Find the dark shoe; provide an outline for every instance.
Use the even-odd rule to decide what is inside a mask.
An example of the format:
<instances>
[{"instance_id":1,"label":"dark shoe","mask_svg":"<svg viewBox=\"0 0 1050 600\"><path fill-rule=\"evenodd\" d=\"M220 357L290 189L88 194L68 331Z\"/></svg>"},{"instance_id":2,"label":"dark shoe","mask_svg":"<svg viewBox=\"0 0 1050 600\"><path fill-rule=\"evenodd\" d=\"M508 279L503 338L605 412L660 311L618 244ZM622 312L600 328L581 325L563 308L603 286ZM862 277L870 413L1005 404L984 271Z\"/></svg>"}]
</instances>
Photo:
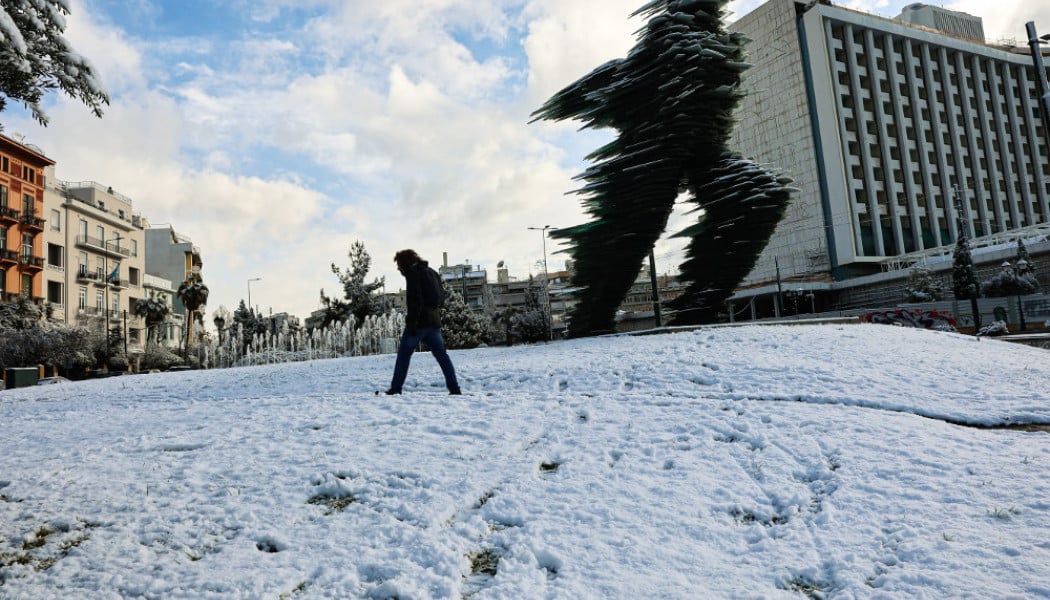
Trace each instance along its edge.
<instances>
[{"instance_id":1,"label":"dark shoe","mask_svg":"<svg viewBox=\"0 0 1050 600\"><path fill-rule=\"evenodd\" d=\"M388 390L383 393L386 395L400 395L402 392L399 390L388 389Z\"/></svg>"},{"instance_id":2,"label":"dark shoe","mask_svg":"<svg viewBox=\"0 0 1050 600\"><path fill-rule=\"evenodd\" d=\"M462 395L462 393L460 389L454 389L456 390L451 390L449 391L449 395Z\"/></svg>"}]
</instances>

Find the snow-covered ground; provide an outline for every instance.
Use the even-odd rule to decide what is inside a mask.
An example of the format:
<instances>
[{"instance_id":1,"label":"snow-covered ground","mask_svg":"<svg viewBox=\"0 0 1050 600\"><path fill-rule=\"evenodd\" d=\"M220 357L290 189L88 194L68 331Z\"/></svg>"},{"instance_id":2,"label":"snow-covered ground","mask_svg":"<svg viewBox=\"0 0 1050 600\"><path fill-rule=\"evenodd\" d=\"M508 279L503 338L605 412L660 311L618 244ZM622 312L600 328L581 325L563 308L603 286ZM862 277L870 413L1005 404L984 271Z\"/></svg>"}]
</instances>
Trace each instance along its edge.
<instances>
[{"instance_id":1,"label":"snow-covered ground","mask_svg":"<svg viewBox=\"0 0 1050 600\"><path fill-rule=\"evenodd\" d=\"M161 373L0 392L0 598L805 598L1050 598L1050 433L964 426L1050 422L1050 352L1002 342L873 324L717 328L668 335L590 339L535 346L452 352L467 396L447 397L432 357L416 355L403 397L374 396L389 380L393 357L383 356L201 372Z\"/></svg>"}]
</instances>

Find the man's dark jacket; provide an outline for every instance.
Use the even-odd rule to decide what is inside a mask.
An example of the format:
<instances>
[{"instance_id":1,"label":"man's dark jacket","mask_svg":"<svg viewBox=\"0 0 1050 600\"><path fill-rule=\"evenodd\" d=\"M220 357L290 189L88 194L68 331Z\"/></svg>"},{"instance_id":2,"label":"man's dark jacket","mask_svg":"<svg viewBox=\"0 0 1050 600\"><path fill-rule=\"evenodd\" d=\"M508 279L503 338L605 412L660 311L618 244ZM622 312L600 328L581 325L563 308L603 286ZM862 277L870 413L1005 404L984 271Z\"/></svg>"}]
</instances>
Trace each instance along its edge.
<instances>
[{"instance_id":1,"label":"man's dark jacket","mask_svg":"<svg viewBox=\"0 0 1050 600\"><path fill-rule=\"evenodd\" d=\"M429 267L427 261L419 261L402 272L406 280L406 298L407 306L406 327L410 332L414 332L421 328L432 327L441 328L440 307L426 307L424 301L423 286L427 284L426 279Z\"/></svg>"}]
</instances>

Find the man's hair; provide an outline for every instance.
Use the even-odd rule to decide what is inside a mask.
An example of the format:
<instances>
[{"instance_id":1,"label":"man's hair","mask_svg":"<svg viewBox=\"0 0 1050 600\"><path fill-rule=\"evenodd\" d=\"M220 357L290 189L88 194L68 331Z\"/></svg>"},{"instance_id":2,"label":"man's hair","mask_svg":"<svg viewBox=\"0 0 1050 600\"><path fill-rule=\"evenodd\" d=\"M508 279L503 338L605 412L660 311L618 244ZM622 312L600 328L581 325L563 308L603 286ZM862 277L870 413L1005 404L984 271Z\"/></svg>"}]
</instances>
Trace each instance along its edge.
<instances>
[{"instance_id":1,"label":"man's hair","mask_svg":"<svg viewBox=\"0 0 1050 600\"><path fill-rule=\"evenodd\" d=\"M399 270L404 271L416 263L422 261L422 259L413 249L405 249L397 252L394 257L394 261L397 265Z\"/></svg>"}]
</instances>

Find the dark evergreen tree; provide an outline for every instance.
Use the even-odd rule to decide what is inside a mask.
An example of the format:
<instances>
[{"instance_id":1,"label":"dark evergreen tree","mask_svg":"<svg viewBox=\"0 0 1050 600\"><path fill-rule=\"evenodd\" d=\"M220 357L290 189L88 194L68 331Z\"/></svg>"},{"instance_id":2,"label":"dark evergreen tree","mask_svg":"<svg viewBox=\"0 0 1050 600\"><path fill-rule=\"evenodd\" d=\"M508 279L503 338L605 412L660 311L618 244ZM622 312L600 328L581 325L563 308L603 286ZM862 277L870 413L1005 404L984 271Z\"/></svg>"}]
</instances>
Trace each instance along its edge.
<instances>
[{"instance_id":1,"label":"dark evergreen tree","mask_svg":"<svg viewBox=\"0 0 1050 600\"><path fill-rule=\"evenodd\" d=\"M586 183L577 191L593 221L554 232L551 236L565 240L577 270L572 282L582 290L570 316L569 335L586 335L613 329L616 309L635 280L641 264L663 232L680 191L688 191L697 207L698 223L679 234L692 239L680 270L687 291L670 306L677 309L675 323L696 323L712 320L740 280L751 270L786 208L791 191L784 180L731 152L727 145L734 124L733 113L744 93L740 88L741 74L748 68L743 49L747 39L741 34L725 32L722 21L727 0L655 0L634 13L651 17L627 58L610 61L555 95L534 113L535 119L580 119L590 128L615 128L619 134L617 139L588 156L595 163L578 177Z\"/></svg>"},{"instance_id":2,"label":"dark evergreen tree","mask_svg":"<svg viewBox=\"0 0 1050 600\"><path fill-rule=\"evenodd\" d=\"M262 333L266 333L267 327L265 320L252 309L247 307L243 299L239 304L238 308L234 311L232 319L236 330L240 330L241 340L241 347L242 351L249 347L254 336Z\"/></svg>"},{"instance_id":3,"label":"dark evergreen tree","mask_svg":"<svg viewBox=\"0 0 1050 600\"><path fill-rule=\"evenodd\" d=\"M330 268L338 278L343 287L344 299L330 298L321 289L321 302L324 315L322 326L326 326L333 322L346 320L350 315L354 316L355 327L360 327L366 317L372 315L380 315L386 310L382 297L378 292L385 284L384 278L375 279L372 283L365 283L372 259L361 241L354 241L348 254L350 261L350 268L343 270L333 263Z\"/></svg>"},{"instance_id":4,"label":"dark evergreen tree","mask_svg":"<svg viewBox=\"0 0 1050 600\"><path fill-rule=\"evenodd\" d=\"M960 231L953 254L953 293L957 299L964 300L968 298L971 302L971 308L974 321L975 329L979 330L981 325L980 313L977 300L980 296L981 290L975 274L969 243L964 228L960 226Z\"/></svg>"}]
</instances>

